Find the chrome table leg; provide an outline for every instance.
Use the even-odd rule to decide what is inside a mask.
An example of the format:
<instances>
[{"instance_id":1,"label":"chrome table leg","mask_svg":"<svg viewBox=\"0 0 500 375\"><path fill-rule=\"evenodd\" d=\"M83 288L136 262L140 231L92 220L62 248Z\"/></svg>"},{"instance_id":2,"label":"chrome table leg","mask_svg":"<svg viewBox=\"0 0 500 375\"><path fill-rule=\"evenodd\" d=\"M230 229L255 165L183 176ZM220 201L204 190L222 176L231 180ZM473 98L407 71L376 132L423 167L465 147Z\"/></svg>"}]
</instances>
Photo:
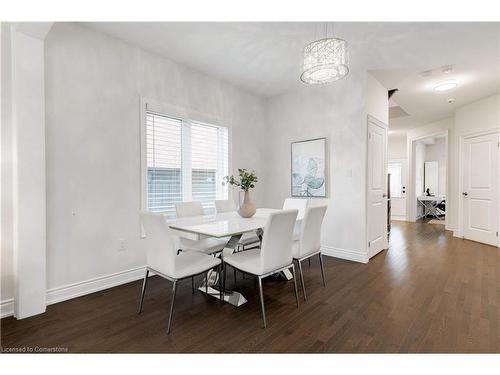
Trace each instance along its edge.
<instances>
[{"instance_id":1,"label":"chrome table leg","mask_svg":"<svg viewBox=\"0 0 500 375\"><path fill-rule=\"evenodd\" d=\"M227 290L225 286L225 274L228 266L224 264L222 276L219 271L211 270L207 272L207 276L204 283L198 287L198 290L204 293L219 299L222 297L223 301L233 305L237 307L242 305L247 302L246 298L240 293L236 291ZM238 234L231 237L221 254L227 253L232 254L234 251L242 235ZM223 279L223 291L221 294L220 288L216 286L217 282L221 276Z\"/></svg>"}]
</instances>

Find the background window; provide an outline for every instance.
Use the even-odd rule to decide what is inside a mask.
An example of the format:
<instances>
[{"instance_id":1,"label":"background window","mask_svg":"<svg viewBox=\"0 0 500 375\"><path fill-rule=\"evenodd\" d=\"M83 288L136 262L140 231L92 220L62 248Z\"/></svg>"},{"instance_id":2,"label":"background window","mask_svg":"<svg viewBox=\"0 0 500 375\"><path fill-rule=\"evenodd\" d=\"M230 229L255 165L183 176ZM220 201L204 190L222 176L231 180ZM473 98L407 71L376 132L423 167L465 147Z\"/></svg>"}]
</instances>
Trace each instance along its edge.
<instances>
[{"instance_id":1,"label":"background window","mask_svg":"<svg viewBox=\"0 0 500 375\"><path fill-rule=\"evenodd\" d=\"M214 199L228 199L228 186L222 186L222 178L228 174L228 133L227 128L186 120L178 119L154 112L146 111L146 120L147 197L146 202L148 211L164 212L170 217L175 217L175 203L183 201L198 201L202 203L206 213L215 213L214 203Z\"/></svg>"}]
</instances>

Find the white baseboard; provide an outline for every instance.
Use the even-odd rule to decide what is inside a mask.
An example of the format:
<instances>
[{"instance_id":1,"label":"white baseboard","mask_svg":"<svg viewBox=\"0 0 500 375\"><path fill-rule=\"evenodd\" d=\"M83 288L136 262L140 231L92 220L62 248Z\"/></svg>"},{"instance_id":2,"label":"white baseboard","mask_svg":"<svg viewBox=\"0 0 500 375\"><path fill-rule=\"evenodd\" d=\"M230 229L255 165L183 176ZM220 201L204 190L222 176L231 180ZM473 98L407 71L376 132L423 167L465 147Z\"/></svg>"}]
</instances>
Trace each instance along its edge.
<instances>
[{"instance_id":1,"label":"white baseboard","mask_svg":"<svg viewBox=\"0 0 500 375\"><path fill-rule=\"evenodd\" d=\"M76 283L66 285L48 290L47 292L46 301L47 305L53 304L71 299L96 292L141 279L144 277L145 270L145 266L116 273L91 279ZM1 301L1 318L14 315L14 303L13 299L8 299L10 300Z\"/></svg>"},{"instance_id":2,"label":"white baseboard","mask_svg":"<svg viewBox=\"0 0 500 375\"><path fill-rule=\"evenodd\" d=\"M359 251L350 250L338 248L330 246L322 246L321 251L323 255L334 257L347 260L363 263L368 263L368 255Z\"/></svg>"},{"instance_id":3,"label":"white baseboard","mask_svg":"<svg viewBox=\"0 0 500 375\"><path fill-rule=\"evenodd\" d=\"M407 219L405 215L391 215L391 221L407 221Z\"/></svg>"},{"instance_id":4,"label":"white baseboard","mask_svg":"<svg viewBox=\"0 0 500 375\"><path fill-rule=\"evenodd\" d=\"M9 298L11 299L7 299L0 302L0 318L9 317L7 316L12 316L14 312L14 298Z\"/></svg>"},{"instance_id":5,"label":"white baseboard","mask_svg":"<svg viewBox=\"0 0 500 375\"><path fill-rule=\"evenodd\" d=\"M51 289L47 291L47 305L53 304L95 292L131 282L140 279L144 277L145 267L139 267L133 269L91 279L80 282Z\"/></svg>"}]
</instances>

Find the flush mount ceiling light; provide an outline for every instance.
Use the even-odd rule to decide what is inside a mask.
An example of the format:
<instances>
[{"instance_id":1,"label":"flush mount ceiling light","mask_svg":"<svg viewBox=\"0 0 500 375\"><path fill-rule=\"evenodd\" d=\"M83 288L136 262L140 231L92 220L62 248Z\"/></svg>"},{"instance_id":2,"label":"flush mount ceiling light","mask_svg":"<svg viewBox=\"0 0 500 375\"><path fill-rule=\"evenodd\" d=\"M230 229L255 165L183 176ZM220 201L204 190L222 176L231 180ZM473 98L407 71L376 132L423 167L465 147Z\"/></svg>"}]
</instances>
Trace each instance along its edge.
<instances>
[{"instance_id":1,"label":"flush mount ceiling light","mask_svg":"<svg viewBox=\"0 0 500 375\"><path fill-rule=\"evenodd\" d=\"M457 87L458 84L456 80L452 79L448 79L450 80L446 80L436 83L434 86L434 90L438 92L446 91L451 90Z\"/></svg>"},{"instance_id":2,"label":"flush mount ceiling light","mask_svg":"<svg viewBox=\"0 0 500 375\"><path fill-rule=\"evenodd\" d=\"M315 41L305 46L303 53L303 70L300 78L304 83L311 84L322 84L332 82L340 79L346 76L349 72L348 61L348 46L345 40L337 38L328 38L328 26L326 26L326 37Z\"/></svg>"}]
</instances>

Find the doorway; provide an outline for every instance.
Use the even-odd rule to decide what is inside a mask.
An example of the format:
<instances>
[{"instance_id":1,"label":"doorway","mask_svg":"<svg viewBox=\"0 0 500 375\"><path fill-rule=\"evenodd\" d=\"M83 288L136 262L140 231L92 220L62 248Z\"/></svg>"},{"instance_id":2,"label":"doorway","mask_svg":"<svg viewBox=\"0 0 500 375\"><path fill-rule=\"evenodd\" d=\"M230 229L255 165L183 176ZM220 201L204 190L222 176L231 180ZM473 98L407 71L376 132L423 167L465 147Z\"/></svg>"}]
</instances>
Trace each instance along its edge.
<instances>
[{"instance_id":1,"label":"doorway","mask_svg":"<svg viewBox=\"0 0 500 375\"><path fill-rule=\"evenodd\" d=\"M406 221L406 197L407 175L407 158L395 158L388 161L389 188L389 196L391 208L390 212L392 220Z\"/></svg>"},{"instance_id":2,"label":"doorway","mask_svg":"<svg viewBox=\"0 0 500 375\"><path fill-rule=\"evenodd\" d=\"M448 220L446 215L447 209L448 175L448 131L441 132L409 140L409 159L410 165L409 172L410 176L408 189L407 202L408 221L421 221L428 224L437 225L441 225L444 231Z\"/></svg>"}]
</instances>

